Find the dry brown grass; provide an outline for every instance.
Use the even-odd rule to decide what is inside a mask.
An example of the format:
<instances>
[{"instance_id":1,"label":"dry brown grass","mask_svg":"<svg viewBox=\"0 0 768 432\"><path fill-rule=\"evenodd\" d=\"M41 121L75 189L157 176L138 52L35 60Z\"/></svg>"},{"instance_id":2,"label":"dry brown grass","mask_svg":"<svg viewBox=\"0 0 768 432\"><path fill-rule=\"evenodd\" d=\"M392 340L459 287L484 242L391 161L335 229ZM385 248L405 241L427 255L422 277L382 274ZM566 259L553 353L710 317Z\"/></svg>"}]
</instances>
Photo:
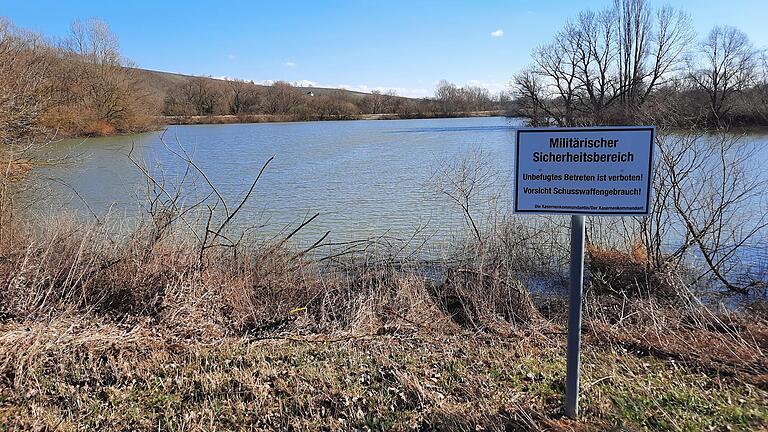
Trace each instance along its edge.
<instances>
[{"instance_id":1,"label":"dry brown grass","mask_svg":"<svg viewBox=\"0 0 768 432\"><path fill-rule=\"evenodd\" d=\"M328 266L277 245L244 246L236 255L230 249L214 248L206 251L204 263L200 263L196 242L183 237L171 235L158 241L150 229L140 229L126 236L114 236L108 224L84 224L62 217L39 229L25 229L4 245L0 267L0 282L5 288L0 294L0 314L12 320L44 320L63 315L84 315L108 317L119 322L146 320L174 327L182 334L202 338L236 334L256 337L291 331L316 333L340 330L363 329L373 333L390 331L383 328L390 325L434 329L457 325L446 314L451 306L445 303L448 288L399 267L393 262L374 260L341 266ZM472 280L453 287L452 296L460 287L462 299L484 313L482 322L498 320L498 308L488 304L481 290L493 281L494 304L505 304L501 320L511 325L525 322L531 309L516 314L513 309L528 295L519 281L505 282L499 274L481 281Z\"/></svg>"},{"instance_id":2,"label":"dry brown grass","mask_svg":"<svg viewBox=\"0 0 768 432\"><path fill-rule=\"evenodd\" d=\"M32 168L32 164L30 160L25 158L16 158L3 155L0 151L0 171L0 181L7 182L14 182L23 178Z\"/></svg>"},{"instance_id":3,"label":"dry brown grass","mask_svg":"<svg viewBox=\"0 0 768 432\"><path fill-rule=\"evenodd\" d=\"M245 337L221 337L207 342L181 337L173 330L154 323L118 324L80 317L61 317L51 322L10 323L0 324L0 425L7 429L68 430L355 430L615 430L619 429L696 430L729 426L737 430L752 430L766 426L768 394L764 388L726 376L704 373L675 362L650 356L641 356L586 341L583 356L582 418L577 422L561 417L564 376L564 338L530 330L513 332L503 338L460 332L454 335L435 333L374 335L345 332L308 336L295 335L261 341Z\"/></svg>"},{"instance_id":4,"label":"dry brown grass","mask_svg":"<svg viewBox=\"0 0 768 432\"><path fill-rule=\"evenodd\" d=\"M0 250L0 426L12 429L123 429L208 430L217 429L314 430L318 429L429 430L568 430L624 428L681 429L728 425L745 430L768 425L765 357L767 324L743 313L716 313L692 301L674 306L651 297L591 296L585 319L584 415L580 423L561 418L565 331L562 313L541 315L530 299L524 277L527 266L522 243L506 238L507 249L494 252L490 241L470 249L442 281L431 280L404 263L380 257L363 257L327 264L274 243L207 250L201 263L197 242L172 232L157 237L152 225L121 236L107 223L85 224L62 216L44 226L28 227L18 223Z\"/></svg>"},{"instance_id":5,"label":"dry brown grass","mask_svg":"<svg viewBox=\"0 0 768 432\"><path fill-rule=\"evenodd\" d=\"M658 299L666 298L676 302L683 286L677 272L682 269L651 270L649 266L647 252L641 241L634 241L627 250L622 250L612 247L604 247L600 245L591 243L587 245L586 252L590 277L589 289L597 295L640 297L652 296Z\"/></svg>"},{"instance_id":6,"label":"dry brown grass","mask_svg":"<svg viewBox=\"0 0 768 432\"><path fill-rule=\"evenodd\" d=\"M626 299L622 300L597 299L587 304L588 326L588 337L596 343L621 348L640 356L650 356L678 362L705 372L725 376L734 376L764 388L768 385L768 361L765 356L768 349L768 322L754 315L740 312L719 312L703 306L671 306L666 302L660 302L652 298L638 299Z\"/></svg>"}]
</instances>

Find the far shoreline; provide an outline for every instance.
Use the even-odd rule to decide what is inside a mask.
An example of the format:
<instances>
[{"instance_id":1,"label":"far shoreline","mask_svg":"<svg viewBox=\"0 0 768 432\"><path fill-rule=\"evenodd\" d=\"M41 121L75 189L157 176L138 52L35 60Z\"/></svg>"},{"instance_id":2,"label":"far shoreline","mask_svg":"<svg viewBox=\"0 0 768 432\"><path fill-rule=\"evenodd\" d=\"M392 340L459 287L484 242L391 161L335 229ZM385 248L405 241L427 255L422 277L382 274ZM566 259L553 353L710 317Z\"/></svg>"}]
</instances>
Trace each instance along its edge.
<instances>
[{"instance_id":1,"label":"far shoreline","mask_svg":"<svg viewBox=\"0 0 768 432\"><path fill-rule=\"evenodd\" d=\"M287 114L252 114L230 115L190 116L160 116L156 117L158 123L164 125L190 125L223 124L262 123L278 123L320 121L344 121L367 120L397 120L420 119L455 118L498 117L514 117L506 110L490 110L488 111L477 111L446 113L407 114L389 113L347 115L341 116L302 116Z\"/></svg>"},{"instance_id":2,"label":"far shoreline","mask_svg":"<svg viewBox=\"0 0 768 432\"><path fill-rule=\"evenodd\" d=\"M296 115L280 114L213 115L207 116L153 116L152 126L145 129L109 133L61 134L55 141L72 139L105 138L166 131L168 126L221 125L251 124L262 123L289 123L339 121L384 120L417 120L440 119L481 118L499 117L524 119L526 118L508 110L490 110L450 113L436 113L413 115L403 115L395 113L365 114L360 114L349 116L325 116L321 118L302 118ZM695 132L710 134L726 131L737 135L760 134L768 134L768 125L738 125L723 129L708 127L702 127ZM678 133L691 132L689 128L680 126L667 128L667 132ZM600 126L616 126L616 124L607 123ZM523 125L519 127L533 127ZM552 125L544 127L558 127Z\"/></svg>"}]
</instances>

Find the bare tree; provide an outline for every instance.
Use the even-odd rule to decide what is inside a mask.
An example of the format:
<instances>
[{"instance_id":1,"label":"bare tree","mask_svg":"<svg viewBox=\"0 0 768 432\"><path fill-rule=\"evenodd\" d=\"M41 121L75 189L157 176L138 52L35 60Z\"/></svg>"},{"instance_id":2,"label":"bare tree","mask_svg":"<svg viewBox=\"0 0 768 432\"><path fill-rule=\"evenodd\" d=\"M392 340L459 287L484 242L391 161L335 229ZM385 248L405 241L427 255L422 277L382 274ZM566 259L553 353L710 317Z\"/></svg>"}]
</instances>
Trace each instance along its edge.
<instances>
[{"instance_id":1,"label":"bare tree","mask_svg":"<svg viewBox=\"0 0 768 432\"><path fill-rule=\"evenodd\" d=\"M265 113L270 114L287 114L293 109L299 106L302 100L303 96L302 92L287 82L281 81L277 81L267 88L263 100L263 108Z\"/></svg>"},{"instance_id":2,"label":"bare tree","mask_svg":"<svg viewBox=\"0 0 768 432\"><path fill-rule=\"evenodd\" d=\"M41 121L49 111L63 102L62 90L54 78L57 73L57 66L50 50L38 35L20 29L4 18L0 18L0 145L11 146L20 144L27 139L45 132Z\"/></svg>"},{"instance_id":3,"label":"bare tree","mask_svg":"<svg viewBox=\"0 0 768 432\"><path fill-rule=\"evenodd\" d=\"M580 13L577 22L568 27L566 34L571 41L570 45L575 52L576 71L575 78L580 84L581 91L577 94L579 101L592 114L594 122L599 123L603 120L603 111L613 103L620 93L617 88L618 84L611 68L617 56L617 49L612 42L615 29L614 14L609 9L598 13L588 11Z\"/></svg>"},{"instance_id":4,"label":"bare tree","mask_svg":"<svg viewBox=\"0 0 768 432\"><path fill-rule=\"evenodd\" d=\"M72 90L76 96L75 101L91 115L96 122L102 122L112 127L125 130L137 121L137 117L144 115L149 92L143 87L142 81L132 63L121 56L117 38L103 21L93 18L84 22L76 21L71 24L69 36L64 40L62 46L75 72L70 76L78 78Z\"/></svg>"},{"instance_id":5,"label":"bare tree","mask_svg":"<svg viewBox=\"0 0 768 432\"><path fill-rule=\"evenodd\" d=\"M340 89L327 95L316 96L311 99L310 107L312 108L311 113L321 119L341 119L348 118L358 113L359 109Z\"/></svg>"},{"instance_id":6,"label":"bare tree","mask_svg":"<svg viewBox=\"0 0 768 432\"><path fill-rule=\"evenodd\" d=\"M546 112L552 122L563 125L606 122L609 115L634 116L652 92L669 81L680 69L692 36L688 17L685 13L666 7L654 11L642 0L616 0L613 7L599 12L585 11L556 34L551 42L537 49L533 55L533 66L515 79L514 85L518 94L523 96L529 109Z\"/></svg>"},{"instance_id":7,"label":"bare tree","mask_svg":"<svg viewBox=\"0 0 768 432\"><path fill-rule=\"evenodd\" d=\"M639 103L643 104L653 90L668 83L677 76L684 66L687 54L694 40L694 36L689 15L681 10L666 6L655 11L655 24L650 44L649 55L649 71L643 79L645 89L640 98Z\"/></svg>"},{"instance_id":8,"label":"bare tree","mask_svg":"<svg viewBox=\"0 0 768 432\"><path fill-rule=\"evenodd\" d=\"M645 59L648 55L652 29L651 24L651 11L645 0L614 0L614 12L617 23L616 41L617 51L617 75L620 92L620 98L624 106L631 106L638 101L644 75Z\"/></svg>"},{"instance_id":9,"label":"bare tree","mask_svg":"<svg viewBox=\"0 0 768 432\"><path fill-rule=\"evenodd\" d=\"M435 98L440 108L441 112L445 113L461 111L460 103L460 99L457 86L445 80L441 80L438 84L435 91Z\"/></svg>"},{"instance_id":10,"label":"bare tree","mask_svg":"<svg viewBox=\"0 0 768 432\"><path fill-rule=\"evenodd\" d=\"M234 115L246 113L254 109L259 104L259 93L255 84L238 79L234 79L226 81L229 91L229 113Z\"/></svg>"},{"instance_id":11,"label":"bare tree","mask_svg":"<svg viewBox=\"0 0 768 432\"><path fill-rule=\"evenodd\" d=\"M404 99L398 96L397 92L391 89L384 92L382 96L383 96L383 107L382 105L383 112L390 112L390 113L398 111L398 103Z\"/></svg>"},{"instance_id":12,"label":"bare tree","mask_svg":"<svg viewBox=\"0 0 768 432\"><path fill-rule=\"evenodd\" d=\"M81 59L93 64L120 65L122 60L119 50L119 43L116 36L113 34L106 23L96 18L92 18L84 22L77 20L71 24L69 35L64 42L64 46L71 52L79 56Z\"/></svg>"},{"instance_id":13,"label":"bare tree","mask_svg":"<svg viewBox=\"0 0 768 432\"><path fill-rule=\"evenodd\" d=\"M493 102L488 90L483 87L466 85L459 88L456 85L445 80L441 80L438 84L435 93L435 98L442 113L454 113L485 110L491 108Z\"/></svg>"},{"instance_id":14,"label":"bare tree","mask_svg":"<svg viewBox=\"0 0 768 432\"><path fill-rule=\"evenodd\" d=\"M220 88L218 88L214 80L201 77L196 77L178 85L170 90L165 100L165 113L169 115L197 115L201 116L219 114L223 112L224 97Z\"/></svg>"},{"instance_id":15,"label":"bare tree","mask_svg":"<svg viewBox=\"0 0 768 432\"><path fill-rule=\"evenodd\" d=\"M759 59L759 65L756 82L754 87L753 96L750 105L755 113L758 120L764 124L768 124L768 51L764 50L760 52Z\"/></svg>"},{"instance_id":16,"label":"bare tree","mask_svg":"<svg viewBox=\"0 0 768 432\"><path fill-rule=\"evenodd\" d=\"M731 107L730 103L734 95L740 93L754 82L758 57L758 53L753 47L745 33L733 27L727 26L717 26L711 30L707 37L700 46L699 52L703 65L699 68L693 67L690 76L697 86L708 95L710 112L715 124L722 125L727 114Z\"/></svg>"},{"instance_id":17,"label":"bare tree","mask_svg":"<svg viewBox=\"0 0 768 432\"><path fill-rule=\"evenodd\" d=\"M541 100L545 97L542 87L542 82L543 78L535 71L531 69L525 69L514 76L512 84L514 94L517 100L518 111L527 117L532 126L540 126L548 124L550 118L555 116L548 108L548 100Z\"/></svg>"},{"instance_id":18,"label":"bare tree","mask_svg":"<svg viewBox=\"0 0 768 432\"><path fill-rule=\"evenodd\" d=\"M639 219L642 239L648 255L648 267L653 271L675 268L693 253L701 258L705 270L697 275L694 283L711 276L729 290L744 294L757 285L757 281L736 281L743 257L739 252L768 227L768 209L762 195L768 183L756 165L754 157L758 149L757 143L741 141L738 136L724 132L714 136L698 133L661 135L657 140L657 163L654 173L654 200L650 216Z\"/></svg>"},{"instance_id":19,"label":"bare tree","mask_svg":"<svg viewBox=\"0 0 768 432\"><path fill-rule=\"evenodd\" d=\"M539 48L535 53L534 60L536 71L547 78L540 88L544 90L544 96L538 98L541 100L546 99L556 102L550 105L549 111L554 113L553 120L561 126L575 125L575 117L577 97L577 92L580 88L580 82L576 78L578 57L577 48L582 42L580 34L573 34L567 29L557 34L553 42Z\"/></svg>"},{"instance_id":20,"label":"bare tree","mask_svg":"<svg viewBox=\"0 0 768 432\"><path fill-rule=\"evenodd\" d=\"M365 112L371 114L378 114L384 112L385 96L378 90L373 90L370 94L366 95L361 102L362 107Z\"/></svg>"},{"instance_id":21,"label":"bare tree","mask_svg":"<svg viewBox=\"0 0 768 432\"><path fill-rule=\"evenodd\" d=\"M491 108L493 102L488 89L478 86L465 86L460 90L465 100L469 110L476 111L485 111Z\"/></svg>"}]
</instances>

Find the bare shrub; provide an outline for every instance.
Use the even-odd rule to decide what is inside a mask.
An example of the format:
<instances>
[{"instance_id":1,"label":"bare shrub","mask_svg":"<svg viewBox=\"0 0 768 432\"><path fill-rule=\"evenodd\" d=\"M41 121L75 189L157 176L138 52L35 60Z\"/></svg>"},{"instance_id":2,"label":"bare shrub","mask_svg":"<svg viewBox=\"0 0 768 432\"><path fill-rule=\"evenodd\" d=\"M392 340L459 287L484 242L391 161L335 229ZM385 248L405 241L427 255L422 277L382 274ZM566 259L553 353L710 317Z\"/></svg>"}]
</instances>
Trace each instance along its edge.
<instances>
[{"instance_id":1,"label":"bare shrub","mask_svg":"<svg viewBox=\"0 0 768 432\"><path fill-rule=\"evenodd\" d=\"M467 152L438 162L427 185L437 194L446 197L461 210L463 216L474 237L478 241L482 243L484 236L481 232L483 220L477 218L484 213L488 218L492 217L492 212L503 190L501 175L495 168L491 160L491 155L479 148L474 148Z\"/></svg>"},{"instance_id":2,"label":"bare shrub","mask_svg":"<svg viewBox=\"0 0 768 432\"><path fill-rule=\"evenodd\" d=\"M478 149L441 164L432 180L435 192L449 198L461 211L468 226L468 238L460 242L461 247L453 251L445 281L434 289L435 300L459 325L482 328L497 319L518 325L527 324L539 317L527 288L536 281L550 278L562 280L561 265L564 250L559 242L562 237L550 220L541 219L525 221L505 216L499 202L504 190L502 174L494 170L487 154Z\"/></svg>"}]
</instances>

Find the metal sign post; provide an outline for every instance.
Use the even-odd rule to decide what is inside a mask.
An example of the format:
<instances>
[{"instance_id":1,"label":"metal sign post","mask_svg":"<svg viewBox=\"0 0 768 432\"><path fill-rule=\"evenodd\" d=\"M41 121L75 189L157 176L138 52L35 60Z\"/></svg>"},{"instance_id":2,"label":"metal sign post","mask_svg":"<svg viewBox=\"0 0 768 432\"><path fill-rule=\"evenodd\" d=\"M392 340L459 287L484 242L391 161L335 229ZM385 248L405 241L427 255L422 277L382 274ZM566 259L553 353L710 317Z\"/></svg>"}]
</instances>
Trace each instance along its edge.
<instances>
[{"instance_id":1,"label":"metal sign post","mask_svg":"<svg viewBox=\"0 0 768 432\"><path fill-rule=\"evenodd\" d=\"M520 129L516 131L515 196L514 212L518 214L554 214L571 215L571 247L565 414L574 419L578 414L581 324L581 313L584 273L585 215L606 216L647 215L650 207L655 126L618 126L585 128L534 128Z\"/></svg>"},{"instance_id":2,"label":"metal sign post","mask_svg":"<svg viewBox=\"0 0 768 432\"><path fill-rule=\"evenodd\" d=\"M572 215L571 220L571 242L569 297L567 356L566 396L565 413L569 418L575 418L578 414L579 380L580 358L581 314L584 272L584 249L585 227L585 215Z\"/></svg>"}]
</instances>

